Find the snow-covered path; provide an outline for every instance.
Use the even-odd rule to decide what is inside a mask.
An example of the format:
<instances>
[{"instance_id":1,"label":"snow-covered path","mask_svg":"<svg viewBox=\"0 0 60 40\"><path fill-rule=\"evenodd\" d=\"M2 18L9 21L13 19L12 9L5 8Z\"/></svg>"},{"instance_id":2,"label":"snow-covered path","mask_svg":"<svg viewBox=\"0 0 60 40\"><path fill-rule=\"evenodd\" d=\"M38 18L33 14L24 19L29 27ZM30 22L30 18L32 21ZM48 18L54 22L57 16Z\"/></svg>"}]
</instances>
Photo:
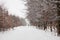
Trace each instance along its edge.
<instances>
[{"instance_id":1,"label":"snow-covered path","mask_svg":"<svg viewBox=\"0 0 60 40\"><path fill-rule=\"evenodd\" d=\"M60 38L51 34L51 32L46 32L42 30L37 29L32 26L27 27L29 26L20 26L22 27L18 27L13 30L7 31L3 33L1 31L0 36L0 40L60 40Z\"/></svg>"}]
</instances>

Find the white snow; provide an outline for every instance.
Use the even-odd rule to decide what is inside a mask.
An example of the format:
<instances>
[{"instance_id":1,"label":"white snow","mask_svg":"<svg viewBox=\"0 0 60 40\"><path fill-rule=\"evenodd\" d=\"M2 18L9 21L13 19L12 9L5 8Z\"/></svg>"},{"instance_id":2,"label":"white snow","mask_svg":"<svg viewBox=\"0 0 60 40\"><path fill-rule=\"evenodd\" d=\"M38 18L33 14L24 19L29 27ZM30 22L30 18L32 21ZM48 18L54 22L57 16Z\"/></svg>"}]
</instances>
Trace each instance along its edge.
<instances>
[{"instance_id":1,"label":"white snow","mask_svg":"<svg viewBox=\"0 0 60 40\"><path fill-rule=\"evenodd\" d=\"M37 29L32 26L27 27L29 26L20 26L22 27L18 27L13 30L11 30L4 32L0 32L0 40L60 40L60 37L55 36L50 33L52 32L46 32L42 30Z\"/></svg>"}]
</instances>

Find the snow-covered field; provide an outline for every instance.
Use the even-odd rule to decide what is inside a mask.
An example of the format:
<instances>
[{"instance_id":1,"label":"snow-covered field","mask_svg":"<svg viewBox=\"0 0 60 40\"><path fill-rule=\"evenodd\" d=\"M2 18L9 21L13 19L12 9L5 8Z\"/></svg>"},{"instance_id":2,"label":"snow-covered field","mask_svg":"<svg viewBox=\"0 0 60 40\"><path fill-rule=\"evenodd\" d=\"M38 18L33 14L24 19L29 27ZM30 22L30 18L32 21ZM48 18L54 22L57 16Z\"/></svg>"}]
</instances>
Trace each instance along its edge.
<instances>
[{"instance_id":1,"label":"snow-covered field","mask_svg":"<svg viewBox=\"0 0 60 40\"><path fill-rule=\"evenodd\" d=\"M5 32L0 32L0 40L60 40L60 37L55 36L50 32L46 32L42 30L37 29L32 26L27 27L29 26L22 26L20 27L14 28L14 30L10 30Z\"/></svg>"}]
</instances>

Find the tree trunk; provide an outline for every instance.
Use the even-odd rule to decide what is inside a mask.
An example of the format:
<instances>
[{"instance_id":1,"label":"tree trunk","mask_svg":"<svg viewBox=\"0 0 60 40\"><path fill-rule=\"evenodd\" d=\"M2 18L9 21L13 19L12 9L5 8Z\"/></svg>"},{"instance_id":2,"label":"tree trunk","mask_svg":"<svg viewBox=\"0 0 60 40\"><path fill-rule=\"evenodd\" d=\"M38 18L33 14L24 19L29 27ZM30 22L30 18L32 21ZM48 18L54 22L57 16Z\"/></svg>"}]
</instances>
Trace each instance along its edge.
<instances>
[{"instance_id":1,"label":"tree trunk","mask_svg":"<svg viewBox=\"0 0 60 40\"><path fill-rule=\"evenodd\" d=\"M60 15L60 3L58 3L60 0L58 0L57 5L57 14L58 20L57 21L58 23L57 28L57 32L59 36L60 34L60 17L59 19Z\"/></svg>"}]
</instances>

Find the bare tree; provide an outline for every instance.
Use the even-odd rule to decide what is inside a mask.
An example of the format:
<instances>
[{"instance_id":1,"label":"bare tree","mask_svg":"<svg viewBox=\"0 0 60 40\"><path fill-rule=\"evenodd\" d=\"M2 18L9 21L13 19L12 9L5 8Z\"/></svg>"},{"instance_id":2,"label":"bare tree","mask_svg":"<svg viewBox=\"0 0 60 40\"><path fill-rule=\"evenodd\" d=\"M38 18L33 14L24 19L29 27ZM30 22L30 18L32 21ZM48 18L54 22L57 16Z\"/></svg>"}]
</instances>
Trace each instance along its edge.
<instances>
[{"instance_id":1,"label":"bare tree","mask_svg":"<svg viewBox=\"0 0 60 40\"><path fill-rule=\"evenodd\" d=\"M57 0L56 4L57 6L57 23L58 21L57 29L58 37L60 34L60 0Z\"/></svg>"}]
</instances>

